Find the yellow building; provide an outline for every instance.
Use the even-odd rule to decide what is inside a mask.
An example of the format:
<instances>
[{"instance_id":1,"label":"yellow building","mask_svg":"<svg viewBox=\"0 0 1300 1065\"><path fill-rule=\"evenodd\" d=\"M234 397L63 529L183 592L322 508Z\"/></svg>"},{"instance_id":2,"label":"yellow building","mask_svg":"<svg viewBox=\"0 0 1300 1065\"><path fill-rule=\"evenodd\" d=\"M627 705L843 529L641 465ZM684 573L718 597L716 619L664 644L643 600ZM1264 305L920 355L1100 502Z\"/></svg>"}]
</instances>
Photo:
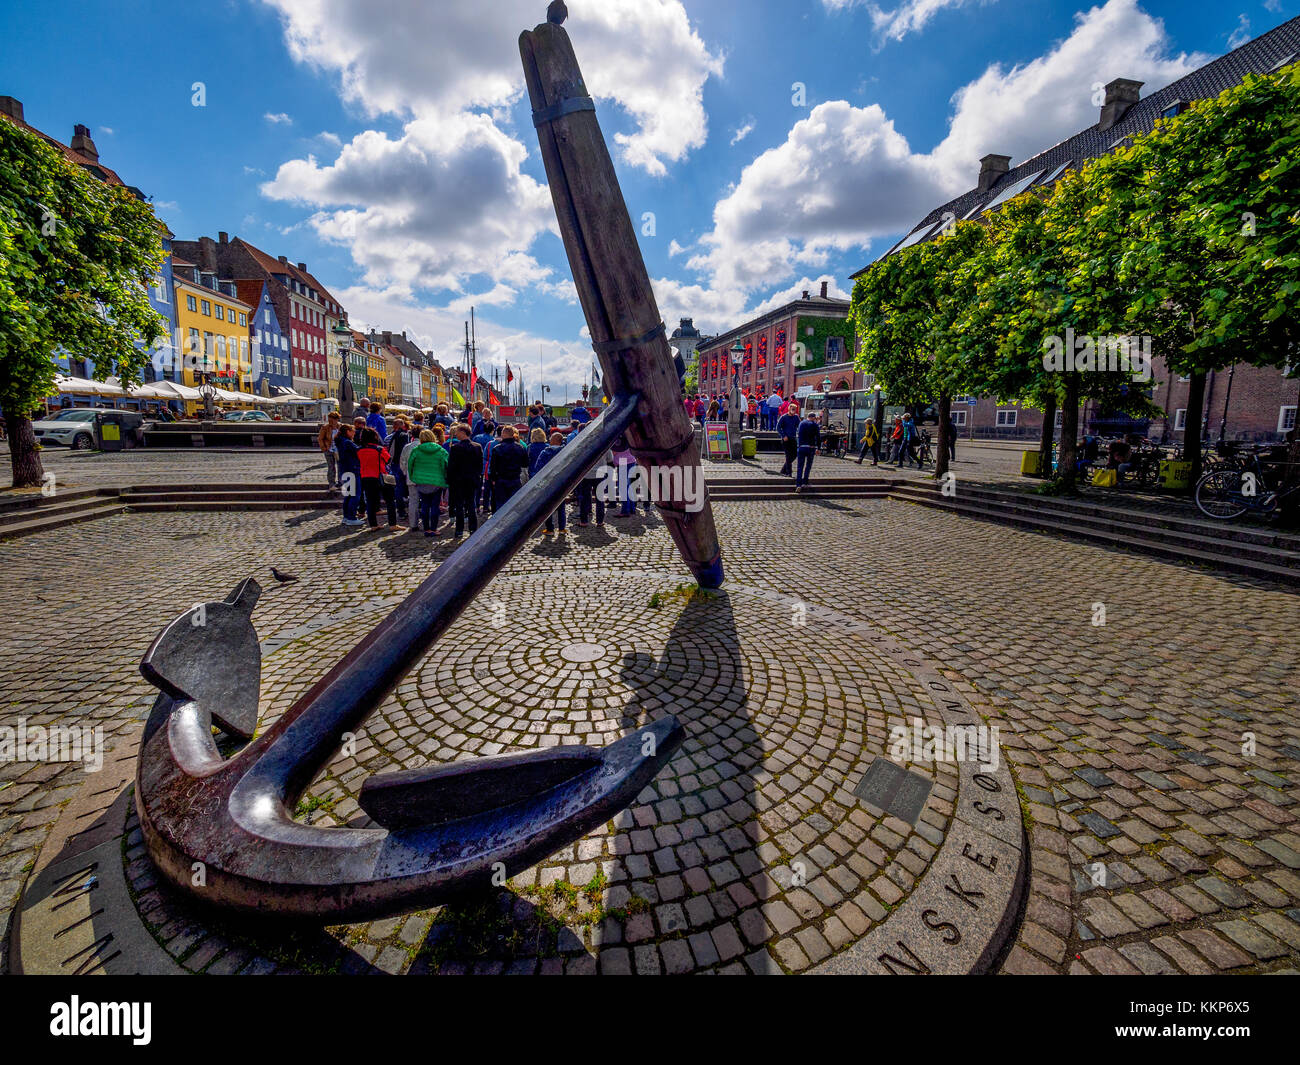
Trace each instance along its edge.
<instances>
[{"instance_id":1,"label":"yellow building","mask_svg":"<svg viewBox=\"0 0 1300 1065\"><path fill-rule=\"evenodd\" d=\"M367 396L371 401L386 405L388 401L389 385L388 381L387 362L381 350L371 345L367 345Z\"/></svg>"},{"instance_id":2,"label":"yellow building","mask_svg":"<svg viewBox=\"0 0 1300 1065\"><path fill-rule=\"evenodd\" d=\"M181 354L178 382L196 388L202 385L205 373L214 386L233 392L254 393L250 341L250 320L254 309L233 295L234 282L227 282L231 291L219 291L199 283L197 267L182 260L173 259L178 350Z\"/></svg>"}]
</instances>

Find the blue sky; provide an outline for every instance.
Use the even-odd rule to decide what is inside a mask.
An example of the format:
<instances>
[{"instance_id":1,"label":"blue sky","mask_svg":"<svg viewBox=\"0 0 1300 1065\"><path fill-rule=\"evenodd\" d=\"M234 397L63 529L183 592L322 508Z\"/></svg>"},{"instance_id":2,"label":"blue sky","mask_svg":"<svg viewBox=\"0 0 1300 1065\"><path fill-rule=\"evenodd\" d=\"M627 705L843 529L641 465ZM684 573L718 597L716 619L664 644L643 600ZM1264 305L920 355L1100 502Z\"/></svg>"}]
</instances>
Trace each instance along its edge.
<instances>
[{"instance_id":1,"label":"blue sky","mask_svg":"<svg viewBox=\"0 0 1300 1065\"><path fill-rule=\"evenodd\" d=\"M42 6L1 0L0 92L23 100L28 122L67 142L75 122L89 125L103 161L150 195L160 216L181 239L227 231L308 266L342 300L356 325L405 330L454 366L470 304L477 308L482 363L513 363L536 383L540 348L546 381L558 390L581 384L591 360L522 90L516 36L545 16L545 0L494 0L490 7L411 0L219 0L199 5L134 0ZM705 330L721 330L824 279L845 295L848 274L870 261L931 206L974 185L980 155L998 151L1019 160L1095 121L1094 84L1134 76L1150 91L1300 12L1300 0L880 0L569 0L569 30L597 105L666 321L691 314Z\"/></svg>"}]
</instances>

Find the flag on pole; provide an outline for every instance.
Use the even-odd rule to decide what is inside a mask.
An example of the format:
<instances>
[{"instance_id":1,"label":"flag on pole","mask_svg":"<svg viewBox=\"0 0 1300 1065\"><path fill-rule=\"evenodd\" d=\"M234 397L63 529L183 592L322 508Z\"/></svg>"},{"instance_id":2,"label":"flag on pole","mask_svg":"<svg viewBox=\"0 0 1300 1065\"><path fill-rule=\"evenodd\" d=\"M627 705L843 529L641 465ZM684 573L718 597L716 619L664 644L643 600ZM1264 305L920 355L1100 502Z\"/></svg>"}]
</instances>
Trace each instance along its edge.
<instances>
[{"instance_id":1,"label":"flag on pole","mask_svg":"<svg viewBox=\"0 0 1300 1065\"><path fill-rule=\"evenodd\" d=\"M478 379L478 375L477 366L471 368L469 384L469 392L472 397L476 395L476 390Z\"/></svg>"},{"instance_id":2,"label":"flag on pole","mask_svg":"<svg viewBox=\"0 0 1300 1065\"><path fill-rule=\"evenodd\" d=\"M461 394L453 387L451 390L452 397L456 405L462 407L465 405L465 401Z\"/></svg>"},{"instance_id":3,"label":"flag on pole","mask_svg":"<svg viewBox=\"0 0 1300 1065\"><path fill-rule=\"evenodd\" d=\"M506 365L506 378L507 384L512 383L515 378L507 360Z\"/></svg>"}]
</instances>

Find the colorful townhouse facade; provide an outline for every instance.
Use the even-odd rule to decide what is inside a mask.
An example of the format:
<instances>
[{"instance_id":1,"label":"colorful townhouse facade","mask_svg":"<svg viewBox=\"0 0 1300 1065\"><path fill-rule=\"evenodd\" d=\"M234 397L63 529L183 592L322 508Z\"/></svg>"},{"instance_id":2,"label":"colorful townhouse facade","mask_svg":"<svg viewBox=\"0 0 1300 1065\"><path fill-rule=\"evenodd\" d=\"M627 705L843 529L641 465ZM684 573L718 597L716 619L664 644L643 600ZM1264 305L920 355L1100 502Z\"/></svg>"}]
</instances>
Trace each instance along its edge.
<instances>
[{"instance_id":1,"label":"colorful townhouse facade","mask_svg":"<svg viewBox=\"0 0 1300 1065\"><path fill-rule=\"evenodd\" d=\"M173 245L177 253L224 280L261 282L266 285L282 333L289 337L289 372L293 391L312 399L323 399L331 394L331 379L336 393L338 376L343 371L336 353L333 365L329 362L331 351L338 352L330 330L346 317L346 312L307 270L305 263L292 264L285 256L274 257L247 241L220 231L217 238L201 237L195 241L176 241Z\"/></svg>"},{"instance_id":2,"label":"colorful townhouse facade","mask_svg":"<svg viewBox=\"0 0 1300 1065\"><path fill-rule=\"evenodd\" d=\"M234 282L239 297L252 308L250 343L254 389L264 395L271 397L282 395L293 390L290 338L281 326L271 294L269 281L250 279Z\"/></svg>"},{"instance_id":3,"label":"colorful townhouse facade","mask_svg":"<svg viewBox=\"0 0 1300 1065\"><path fill-rule=\"evenodd\" d=\"M197 265L173 256L173 286L176 299L177 331L182 347L178 383L197 388L207 382L232 392L254 393L254 376L250 348L250 324L255 308L238 298L234 282L220 280Z\"/></svg>"}]
</instances>

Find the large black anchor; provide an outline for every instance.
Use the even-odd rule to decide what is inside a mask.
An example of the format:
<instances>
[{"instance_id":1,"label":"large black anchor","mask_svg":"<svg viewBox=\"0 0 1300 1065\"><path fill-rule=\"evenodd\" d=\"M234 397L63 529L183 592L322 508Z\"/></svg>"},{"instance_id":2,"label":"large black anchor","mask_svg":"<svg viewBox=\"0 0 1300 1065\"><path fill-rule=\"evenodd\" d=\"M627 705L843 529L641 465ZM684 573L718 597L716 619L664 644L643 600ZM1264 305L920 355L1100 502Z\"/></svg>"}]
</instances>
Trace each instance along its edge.
<instances>
[{"instance_id":1,"label":"large black anchor","mask_svg":"<svg viewBox=\"0 0 1300 1065\"><path fill-rule=\"evenodd\" d=\"M136 804L149 853L168 882L208 903L240 911L336 922L367 919L422 908L512 876L606 822L653 779L685 737L674 716L655 721L603 748L562 747L374 776L362 788L358 802L378 828L320 828L297 823L291 813L301 795L347 739L594 465L617 436L625 433L640 463L698 474L698 449L679 398L680 384L613 167L554 4L551 23L523 35L521 46L556 209L611 401L602 415L257 739L260 650L250 615L262 590L249 578L221 602L204 604L178 617L160 633L140 663L143 675L161 690L145 728L137 770ZM656 501L682 556L702 586L717 587L723 576L711 506L671 498ZM212 725L249 744L233 758L220 755Z\"/></svg>"}]
</instances>

